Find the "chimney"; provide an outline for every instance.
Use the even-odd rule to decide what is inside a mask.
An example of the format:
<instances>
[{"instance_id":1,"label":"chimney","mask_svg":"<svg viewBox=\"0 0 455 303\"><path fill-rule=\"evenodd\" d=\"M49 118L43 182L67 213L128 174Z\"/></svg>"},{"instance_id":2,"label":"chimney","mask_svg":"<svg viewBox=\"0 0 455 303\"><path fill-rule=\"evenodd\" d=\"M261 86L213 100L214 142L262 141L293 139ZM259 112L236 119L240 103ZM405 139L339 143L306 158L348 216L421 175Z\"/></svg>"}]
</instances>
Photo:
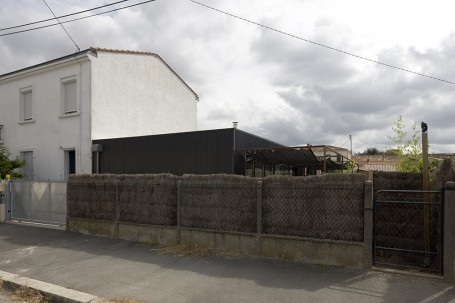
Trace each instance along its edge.
<instances>
[{"instance_id":1,"label":"chimney","mask_svg":"<svg viewBox=\"0 0 455 303\"><path fill-rule=\"evenodd\" d=\"M236 129L238 128L238 122L232 122L233 124L233 128Z\"/></svg>"}]
</instances>

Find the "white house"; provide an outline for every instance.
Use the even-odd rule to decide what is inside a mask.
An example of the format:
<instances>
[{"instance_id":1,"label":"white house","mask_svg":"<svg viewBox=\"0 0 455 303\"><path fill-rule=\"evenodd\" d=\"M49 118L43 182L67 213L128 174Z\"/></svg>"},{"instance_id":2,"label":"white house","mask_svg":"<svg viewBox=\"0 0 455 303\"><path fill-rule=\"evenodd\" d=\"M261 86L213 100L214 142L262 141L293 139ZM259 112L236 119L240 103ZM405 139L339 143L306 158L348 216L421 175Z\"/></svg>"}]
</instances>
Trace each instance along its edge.
<instances>
[{"instance_id":1,"label":"white house","mask_svg":"<svg viewBox=\"0 0 455 303\"><path fill-rule=\"evenodd\" d=\"M198 95L155 53L95 48L91 48L83 51L5 74L0 75L0 143L5 145L10 151L13 157L19 156L26 161L25 173L28 180L66 180L70 173L91 173L96 171L96 155L97 146L92 146L92 140L191 131L197 129L197 109Z\"/></svg>"}]
</instances>

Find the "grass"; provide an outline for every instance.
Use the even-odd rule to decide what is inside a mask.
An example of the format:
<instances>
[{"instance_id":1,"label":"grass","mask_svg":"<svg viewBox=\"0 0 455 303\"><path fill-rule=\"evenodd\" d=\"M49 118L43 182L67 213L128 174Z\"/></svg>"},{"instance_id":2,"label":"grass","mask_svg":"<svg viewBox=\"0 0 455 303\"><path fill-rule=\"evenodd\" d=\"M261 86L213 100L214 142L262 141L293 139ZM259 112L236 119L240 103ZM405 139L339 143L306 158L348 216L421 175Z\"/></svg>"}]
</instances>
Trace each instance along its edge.
<instances>
[{"instance_id":1,"label":"grass","mask_svg":"<svg viewBox=\"0 0 455 303\"><path fill-rule=\"evenodd\" d=\"M49 297L42 294L36 290L30 288L26 286L21 286L11 291L13 292L8 292L11 299L17 301L24 303L49 303L52 301ZM1 276L0 277L0 290L6 290L4 286L4 282Z\"/></svg>"},{"instance_id":2,"label":"grass","mask_svg":"<svg viewBox=\"0 0 455 303\"><path fill-rule=\"evenodd\" d=\"M51 301L50 298L42 294L36 290L30 288L26 286L20 286L12 292L11 297L14 300L26 303L48 303Z\"/></svg>"}]
</instances>

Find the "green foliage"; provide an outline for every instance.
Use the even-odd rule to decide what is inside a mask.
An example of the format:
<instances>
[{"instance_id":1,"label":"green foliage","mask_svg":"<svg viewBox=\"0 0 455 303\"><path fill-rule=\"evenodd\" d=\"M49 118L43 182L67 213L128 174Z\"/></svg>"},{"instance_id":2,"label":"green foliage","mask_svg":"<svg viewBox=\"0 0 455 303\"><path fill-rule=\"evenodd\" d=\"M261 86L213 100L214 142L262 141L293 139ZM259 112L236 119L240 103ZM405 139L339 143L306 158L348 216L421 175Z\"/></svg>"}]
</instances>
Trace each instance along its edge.
<instances>
[{"instance_id":1,"label":"green foliage","mask_svg":"<svg viewBox=\"0 0 455 303\"><path fill-rule=\"evenodd\" d=\"M17 158L13 160L9 160L10 154L10 153L8 149L4 146L0 146L0 178L2 179L6 178L6 175L10 175L12 179L19 179L23 177L23 175L14 171L16 169L21 167L25 165L25 162Z\"/></svg>"},{"instance_id":2,"label":"green foliage","mask_svg":"<svg viewBox=\"0 0 455 303\"><path fill-rule=\"evenodd\" d=\"M400 158L397 166L397 170L403 172L408 172L421 173L423 169L423 163L421 139L420 133L415 123L411 124L411 132L410 134L406 131L402 116L400 115L394 124L395 124L392 128L394 135L387 137L397 146L393 147L389 147L385 154L390 154ZM430 171L434 170L437 164L432 161L429 164Z\"/></svg>"},{"instance_id":3,"label":"green foliage","mask_svg":"<svg viewBox=\"0 0 455 303\"><path fill-rule=\"evenodd\" d=\"M357 173L357 166L355 162L351 160L347 161L345 165L346 165L346 172L349 173Z\"/></svg>"},{"instance_id":4,"label":"green foliage","mask_svg":"<svg viewBox=\"0 0 455 303\"><path fill-rule=\"evenodd\" d=\"M385 152L378 149L379 148L373 147L372 148L368 148L362 152L356 154L359 155L383 155Z\"/></svg>"}]
</instances>

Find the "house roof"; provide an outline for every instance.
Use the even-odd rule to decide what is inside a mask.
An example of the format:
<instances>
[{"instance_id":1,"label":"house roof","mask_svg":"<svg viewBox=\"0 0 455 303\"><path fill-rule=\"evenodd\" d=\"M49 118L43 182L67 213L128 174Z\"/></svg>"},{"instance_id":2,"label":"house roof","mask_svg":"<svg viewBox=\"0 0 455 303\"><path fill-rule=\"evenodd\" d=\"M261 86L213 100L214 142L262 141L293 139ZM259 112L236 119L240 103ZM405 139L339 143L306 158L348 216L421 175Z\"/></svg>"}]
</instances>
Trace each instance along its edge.
<instances>
[{"instance_id":1,"label":"house roof","mask_svg":"<svg viewBox=\"0 0 455 303\"><path fill-rule=\"evenodd\" d=\"M175 72L158 54L150 52L144 51L126 50L112 49L96 47L91 47L88 49L84 50L68 55L51 60L38 64L7 73L0 75L0 80L14 75L33 70L37 69L53 64L57 63L74 58L86 56L91 55L96 56L98 52L121 53L125 54L146 55L153 56L161 61L181 82L194 94L197 99L199 98L196 92Z\"/></svg>"},{"instance_id":2,"label":"house roof","mask_svg":"<svg viewBox=\"0 0 455 303\"><path fill-rule=\"evenodd\" d=\"M378 171L396 171L396 167L399 161L399 160L396 156L386 155L354 155L353 158L354 162L358 165L359 169L365 171L373 170Z\"/></svg>"},{"instance_id":3,"label":"house roof","mask_svg":"<svg viewBox=\"0 0 455 303\"><path fill-rule=\"evenodd\" d=\"M33 70L38 69L42 67L70 59L84 56L88 55L91 51L92 53L94 51L90 48L85 50L68 55L54 59L45 62L30 66L17 70L0 75L0 80L14 75Z\"/></svg>"}]
</instances>

